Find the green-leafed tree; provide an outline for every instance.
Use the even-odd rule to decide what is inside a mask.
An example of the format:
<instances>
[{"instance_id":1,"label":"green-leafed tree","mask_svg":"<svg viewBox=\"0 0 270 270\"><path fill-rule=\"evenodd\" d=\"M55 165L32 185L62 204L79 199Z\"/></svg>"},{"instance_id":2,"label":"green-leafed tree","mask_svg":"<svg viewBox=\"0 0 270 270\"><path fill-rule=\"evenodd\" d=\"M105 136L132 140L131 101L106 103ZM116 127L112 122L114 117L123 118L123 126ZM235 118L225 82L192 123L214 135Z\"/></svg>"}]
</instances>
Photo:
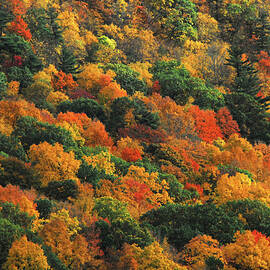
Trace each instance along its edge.
<instances>
[{"instance_id":1,"label":"green-leafed tree","mask_svg":"<svg viewBox=\"0 0 270 270\"><path fill-rule=\"evenodd\" d=\"M56 44L58 43L62 43L63 41L63 39L62 34L64 30L62 28L58 23L59 19L58 20L58 15L59 15L57 11L54 7L49 7L47 10L48 21L50 28L50 32L51 40L53 40Z\"/></svg>"},{"instance_id":2,"label":"green-leafed tree","mask_svg":"<svg viewBox=\"0 0 270 270\"><path fill-rule=\"evenodd\" d=\"M111 105L110 117L107 126L110 131L110 133L116 136L116 134L119 128L124 128L126 124L125 119L125 115L129 109L130 110L133 106L133 102L127 97L122 97L114 100Z\"/></svg>"},{"instance_id":3,"label":"green-leafed tree","mask_svg":"<svg viewBox=\"0 0 270 270\"><path fill-rule=\"evenodd\" d=\"M1 4L0 5L0 36L2 36L3 32L4 29L7 23L12 21L14 17L14 16L9 8Z\"/></svg>"},{"instance_id":4,"label":"green-leafed tree","mask_svg":"<svg viewBox=\"0 0 270 270\"><path fill-rule=\"evenodd\" d=\"M76 58L73 53L68 47L64 46L63 46L60 57L60 61L59 68L61 70L65 73L68 74L72 74L73 76L81 72L80 67L78 63Z\"/></svg>"},{"instance_id":5,"label":"green-leafed tree","mask_svg":"<svg viewBox=\"0 0 270 270\"><path fill-rule=\"evenodd\" d=\"M127 124L125 117L128 112L131 111L137 124L144 125L152 128L153 129L157 129L160 124L160 119L158 114L153 112L148 108L144 102L138 99L131 100L129 97L122 97L114 100L111 105L110 111L110 115L109 120L107 124L108 129L113 136L117 136L117 132L118 132L120 128L125 128Z\"/></svg>"},{"instance_id":6,"label":"green-leafed tree","mask_svg":"<svg viewBox=\"0 0 270 270\"><path fill-rule=\"evenodd\" d=\"M54 203L50 200L46 198L44 199L40 199L35 201L35 202L37 205L37 207L36 208L40 215L39 217L41 218L48 219L50 215L53 210Z\"/></svg>"},{"instance_id":7,"label":"green-leafed tree","mask_svg":"<svg viewBox=\"0 0 270 270\"><path fill-rule=\"evenodd\" d=\"M104 220L100 220L96 222L97 229L101 230L100 231L101 246L104 251L111 248L118 249L122 247L124 243L132 244L136 244L142 247L148 246L153 240L149 232L142 226L132 218L125 205L121 202L117 200L110 197L103 197L96 200L96 203L93 210L97 212L99 216L104 219L108 218L108 221Z\"/></svg>"},{"instance_id":8,"label":"green-leafed tree","mask_svg":"<svg viewBox=\"0 0 270 270\"><path fill-rule=\"evenodd\" d=\"M5 261L8 255L8 252L14 240L16 240L20 238L23 234L23 229L18 225L16 225L8 220L4 218L0 218L0 268L2 268L2 265Z\"/></svg>"},{"instance_id":9,"label":"green-leafed tree","mask_svg":"<svg viewBox=\"0 0 270 270\"><path fill-rule=\"evenodd\" d=\"M247 199L243 199L245 200L233 201L227 202L227 203L221 206L221 208L225 210L225 212L229 213L237 217L240 215L245 220L245 224L244 225L246 230L250 230L251 231L256 230L268 236L270 236L270 225L268 221L270 218L270 208L266 205L263 203L259 201Z\"/></svg>"},{"instance_id":10,"label":"green-leafed tree","mask_svg":"<svg viewBox=\"0 0 270 270\"><path fill-rule=\"evenodd\" d=\"M40 41L48 42L48 40L53 43L54 46L58 44L58 43L62 43L63 41L62 33L63 31L62 27L58 24L59 19L57 18L58 14L55 8L51 7L47 9L43 8L33 8L35 7L28 9L27 14L26 20L33 36L35 38L39 40Z\"/></svg>"},{"instance_id":11,"label":"green-leafed tree","mask_svg":"<svg viewBox=\"0 0 270 270\"><path fill-rule=\"evenodd\" d=\"M199 234L206 234L211 236L223 244L230 243L233 239L234 234L235 232L243 229L243 224L234 215L230 215L222 209L217 207L213 204L197 205L192 206L177 204L168 204L157 209L152 210L148 212L141 217L141 221L148 223L157 237L162 239L166 237L169 243L179 250L193 238Z\"/></svg>"},{"instance_id":12,"label":"green-leafed tree","mask_svg":"<svg viewBox=\"0 0 270 270\"><path fill-rule=\"evenodd\" d=\"M79 192L78 189L78 185L76 181L74 180L66 180L62 181L53 181L48 183L48 186L45 187L44 191L47 197L58 200L63 201L67 200L69 197L72 198L76 198Z\"/></svg>"},{"instance_id":13,"label":"green-leafed tree","mask_svg":"<svg viewBox=\"0 0 270 270\"><path fill-rule=\"evenodd\" d=\"M136 121L140 124L142 124L150 127L154 129L157 129L160 124L160 119L158 114L156 113L152 113L146 106L144 102L138 99L135 99L134 102L134 109L133 114Z\"/></svg>"},{"instance_id":14,"label":"green-leafed tree","mask_svg":"<svg viewBox=\"0 0 270 270\"><path fill-rule=\"evenodd\" d=\"M109 64L105 66L104 70L106 71L110 69L114 71L116 75L115 79L118 84L120 84L123 89L126 90L129 95L134 95L135 91L139 91L145 93L147 92L147 85L145 81L139 79L139 73L133 70L128 66L123 64Z\"/></svg>"},{"instance_id":15,"label":"green-leafed tree","mask_svg":"<svg viewBox=\"0 0 270 270\"><path fill-rule=\"evenodd\" d=\"M268 111L270 98L268 97L264 98L260 96L261 84L256 71L252 64L247 60L243 58L243 51L238 47L233 46L230 50L230 57L227 64L235 69L236 75L234 80L230 88L231 92L226 95L226 104L230 111L233 117L237 122L239 126L241 135L252 142L261 141L268 143L270 143L270 125L268 120L269 116Z\"/></svg>"},{"instance_id":16,"label":"green-leafed tree","mask_svg":"<svg viewBox=\"0 0 270 270\"><path fill-rule=\"evenodd\" d=\"M17 157L17 158L21 160L26 161L26 154L24 150L22 145L20 143L19 139L13 136L9 136L9 137L5 135L0 133L0 149L5 153L11 156Z\"/></svg>"},{"instance_id":17,"label":"green-leafed tree","mask_svg":"<svg viewBox=\"0 0 270 270\"><path fill-rule=\"evenodd\" d=\"M58 143L62 144L65 150L73 150L78 148L77 144L72 137L69 131L61 127L55 126L56 125L40 122L39 122L33 117L26 116L21 118L16 122L16 126L12 134L17 137L18 137L25 150L29 150L30 146L34 144L38 144L45 141L51 144Z\"/></svg>"},{"instance_id":18,"label":"green-leafed tree","mask_svg":"<svg viewBox=\"0 0 270 270\"><path fill-rule=\"evenodd\" d=\"M23 39L22 37L15 34L8 34L0 37L0 52L7 53L9 54L11 59L16 55L21 56L23 61L23 67L27 67L30 71L33 74L41 70L43 66L41 61L34 53L32 49L31 44Z\"/></svg>"},{"instance_id":19,"label":"green-leafed tree","mask_svg":"<svg viewBox=\"0 0 270 270\"><path fill-rule=\"evenodd\" d=\"M158 81L161 88L160 91L162 96L169 96L179 104L184 106L187 102L189 97L191 96L195 99L194 104L203 109L208 109L217 110L223 106L224 106L224 99L223 94L219 92L219 91L208 86L200 79L191 76L188 70L181 66L180 67L180 62L174 61L165 62L163 61L157 61L150 70L153 74L153 79Z\"/></svg>"},{"instance_id":20,"label":"green-leafed tree","mask_svg":"<svg viewBox=\"0 0 270 270\"><path fill-rule=\"evenodd\" d=\"M169 40L172 40L178 44L182 44L187 38L196 39L197 37L197 29L196 27L197 13L195 4L189 0L171 0L167 1L159 0L147 0L143 2L147 8L151 19L149 22L154 31L162 37L164 37Z\"/></svg>"},{"instance_id":21,"label":"green-leafed tree","mask_svg":"<svg viewBox=\"0 0 270 270\"><path fill-rule=\"evenodd\" d=\"M6 219L13 224L20 226L25 229L31 229L31 228L34 218L33 216L29 216L28 213L24 212L21 211L18 205L14 205L13 203L7 202L0 202L1 209L0 212L0 218Z\"/></svg>"},{"instance_id":22,"label":"green-leafed tree","mask_svg":"<svg viewBox=\"0 0 270 270\"><path fill-rule=\"evenodd\" d=\"M36 174L33 169L27 167L26 163L14 157L7 157L9 158L2 159L0 160L0 164L3 169L3 173L0 176L0 183L2 186L6 186L8 184L16 185L19 186L24 189L31 189L31 187L38 188L40 187L41 183L39 178Z\"/></svg>"},{"instance_id":23,"label":"green-leafed tree","mask_svg":"<svg viewBox=\"0 0 270 270\"><path fill-rule=\"evenodd\" d=\"M69 111L77 113L85 113L88 117L93 119L96 118L100 120L101 122L105 122L106 119L105 110L104 106L98 104L95 100L86 98L79 98L72 101L65 101L61 103L57 106L57 110L58 112L62 112L64 113Z\"/></svg>"},{"instance_id":24,"label":"green-leafed tree","mask_svg":"<svg viewBox=\"0 0 270 270\"><path fill-rule=\"evenodd\" d=\"M259 53L262 50L268 52L269 55L270 53L270 22L269 15L268 11L263 9L263 10L260 11L261 14L257 22L255 32L257 37L256 46L254 49Z\"/></svg>"},{"instance_id":25,"label":"green-leafed tree","mask_svg":"<svg viewBox=\"0 0 270 270\"><path fill-rule=\"evenodd\" d=\"M6 94L7 82L7 78L5 74L6 73L0 72L0 101Z\"/></svg>"}]
</instances>

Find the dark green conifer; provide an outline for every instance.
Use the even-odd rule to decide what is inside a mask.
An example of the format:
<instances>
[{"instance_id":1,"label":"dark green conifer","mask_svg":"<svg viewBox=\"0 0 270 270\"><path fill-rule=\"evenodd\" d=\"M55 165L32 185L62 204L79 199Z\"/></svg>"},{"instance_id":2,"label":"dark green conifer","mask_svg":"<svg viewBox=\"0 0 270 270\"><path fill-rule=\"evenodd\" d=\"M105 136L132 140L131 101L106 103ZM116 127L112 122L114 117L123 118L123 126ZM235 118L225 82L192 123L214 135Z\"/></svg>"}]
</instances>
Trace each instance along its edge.
<instances>
[{"instance_id":1,"label":"dark green conifer","mask_svg":"<svg viewBox=\"0 0 270 270\"><path fill-rule=\"evenodd\" d=\"M51 7L49 7L47 12L49 25L51 26L51 31L52 29L51 36L51 40L53 40L57 45L57 43L61 43L63 42L63 38L62 36L63 30L61 26L59 25L57 21L59 20L58 18L58 14L55 8Z\"/></svg>"},{"instance_id":2,"label":"dark green conifer","mask_svg":"<svg viewBox=\"0 0 270 270\"><path fill-rule=\"evenodd\" d=\"M64 73L68 74L70 73L74 75L75 74L81 73L80 66L77 61L77 60L72 51L68 47L64 46L63 45L62 51L60 56L60 60L59 69L63 71Z\"/></svg>"},{"instance_id":3,"label":"dark green conifer","mask_svg":"<svg viewBox=\"0 0 270 270\"><path fill-rule=\"evenodd\" d=\"M3 30L5 27L7 23L12 21L14 17L10 10L7 10L9 9L3 6L0 6L0 36L2 36Z\"/></svg>"},{"instance_id":4,"label":"dark green conifer","mask_svg":"<svg viewBox=\"0 0 270 270\"><path fill-rule=\"evenodd\" d=\"M254 48L258 51L256 52L260 52L262 50L267 52L270 53L270 24L268 16L268 12L265 11L264 13L263 11L258 22L258 24L256 28L256 32L255 32L258 39L257 44L257 48Z\"/></svg>"},{"instance_id":5,"label":"dark green conifer","mask_svg":"<svg viewBox=\"0 0 270 270\"><path fill-rule=\"evenodd\" d=\"M231 86L231 93L226 95L226 103L232 114L234 119L236 120L239 126L241 135L252 142L261 141L268 143L270 143L270 128L267 111L269 107L270 97L263 98L259 95L258 95L261 90L261 84L256 71L252 64L248 60L242 59L243 51L237 47L233 46L230 50L230 56L227 65L232 66L236 72L236 76Z\"/></svg>"}]
</instances>

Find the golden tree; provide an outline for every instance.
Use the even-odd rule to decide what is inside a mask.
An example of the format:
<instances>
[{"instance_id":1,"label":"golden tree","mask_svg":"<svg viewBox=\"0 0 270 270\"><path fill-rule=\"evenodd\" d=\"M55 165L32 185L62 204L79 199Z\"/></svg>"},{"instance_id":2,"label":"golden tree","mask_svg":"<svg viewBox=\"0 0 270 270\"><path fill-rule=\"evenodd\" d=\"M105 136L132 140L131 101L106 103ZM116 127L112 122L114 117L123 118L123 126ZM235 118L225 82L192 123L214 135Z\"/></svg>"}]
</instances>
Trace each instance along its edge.
<instances>
[{"instance_id":1,"label":"golden tree","mask_svg":"<svg viewBox=\"0 0 270 270\"><path fill-rule=\"evenodd\" d=\"M47 142L43 142L38 145L32 145L29 150L29 156L31 160L35 165L33 166L36 171L41 175L42 186L47 186L49 182L54 181L61 181L71 179L77 180L76 174L80 166L81 162L75 159L75 155L72 151L68 152L65 152L62 145L56 142L55 145L51 145Z\"/></svg>"},{"instance_id":2,"label":"golden tree","mask_svg":"<svg viewBox=\"0 0 270 270\"><path fill-rule=\"evenodd\" d=\"M27 238L24 234L21 239L14 241L9 251L9 253L6 261L2 269L5 270L16 270L23 269L34 270L38 269L43 270L47 270L51 269L48 264L46 256L44 254L43 250L39 245L27 240Z\"/></svg>"},{"instance_id":3,"label":"golden tree","mask_svg":"<svg viewBox=\"0 0 270 270\"><path fill-rule=\"evenodd\" d=\"M239 231L235 236L236 242L226 245L223 249L224 254L229 264L236 267L242 269L265 269L265 270L270 268L270 240L264 235L256 231L247 231L241 234Z\"/></svg>"},{"instance_id":4,"label":"golden tree","mask_svg":"<svg viewBox=\"0 0 270 270\"><path fill-rule=\"evenodd\" d=\"M29 214L29 216L34 216L37 218L39 217L39 213L36 209L36 205L34 202L35 198L35 194L31 193L27 193L26 191L21 190L18 186L14 186L9 184L5 187L4 187L0 185L0 202L9 202L19 206L20 210Z\"/></svg>"},{"instance_id":5,"label":"golden tree","mask_svg":"<svg viewBox=\"0 0 270 270\"><path fill-rule=\"evenodd\" d=\"M212 256L218 259L222 262L225 263L225 261L223 257L222 250L219 245L219 242L211 237L212 236L204 235L199 235L195 237L189 242L189 243L184 246L184 248L181 252L180 260L186 265L191 266L193 270L194 269L199 269L205 267L205 261L208 257Z\"/></svg>"}]
</instances>

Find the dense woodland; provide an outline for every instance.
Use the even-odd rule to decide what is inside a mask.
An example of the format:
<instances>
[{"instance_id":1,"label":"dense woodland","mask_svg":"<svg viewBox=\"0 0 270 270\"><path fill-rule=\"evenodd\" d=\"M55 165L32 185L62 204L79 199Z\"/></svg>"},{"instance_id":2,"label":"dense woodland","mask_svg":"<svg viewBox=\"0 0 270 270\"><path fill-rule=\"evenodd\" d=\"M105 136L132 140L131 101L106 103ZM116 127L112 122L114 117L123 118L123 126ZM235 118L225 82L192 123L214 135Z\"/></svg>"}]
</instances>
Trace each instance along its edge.
<instances>
[{"instance_id":1,"label":"dense woodland","mask_svg":"<svg viewBox=\"0 0 270 270\"><path fill-rule=\"evenodd\" d=\"M0 270L28 269L81 270L87 269L106 270L183 270L194 269L217 270L221 269L236 270L270 269L270 41L269 0L15 0L0 0Z\"/></svg>"}]
</instances>

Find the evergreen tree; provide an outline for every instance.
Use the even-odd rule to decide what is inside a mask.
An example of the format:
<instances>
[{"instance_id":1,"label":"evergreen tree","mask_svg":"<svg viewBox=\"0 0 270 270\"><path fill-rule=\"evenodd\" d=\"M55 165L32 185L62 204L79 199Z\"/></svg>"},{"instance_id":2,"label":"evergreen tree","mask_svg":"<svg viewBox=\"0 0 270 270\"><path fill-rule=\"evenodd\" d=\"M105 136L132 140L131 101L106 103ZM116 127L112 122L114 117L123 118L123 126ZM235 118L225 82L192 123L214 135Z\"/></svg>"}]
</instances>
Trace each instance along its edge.
<instances>
[{"instance_id":1,"label":"evergreen tree","mask_svg":"<svg viewBox=\"0 0 270 270\"><path fill-rule=\"evenodd\" d=\"M35 73L41 70L42 70L43 66L41 61L38 56L34 53L30 43L24 40L22 37L15 34L8 34L0 37L0 52L8 53L9 54L11 59L16 55L22 56L24 60L23 66L28 68L30 72L34 74Z\"/></svg>"},{"instance_id":2,"label":"evergreen tree","mask_svg":"<svg viewBox=\"0 0 270 270\"><path fill-rule=\"evenodd\" d=\"M262 50L267 52L270 53L270 25L267 11L263 11L261 15L255 32L258 38L257 43L256 49L258 52Z\"/></svg>"},{"instance_id":3,"label":"evergreen tree","mask_svg":"<svg viewBox=\"0 0 270 270\"><path fill-rule=\"evenodd\" d=\"M136 121L140 124L146 125L149 126L154 129L157 129L160 124L160 119L158 113L153 113L150 111L149 111L144 102L138 99L135 99L134 102L134 106L133 104L134 110L133 114L134 116Z\"/></svg>"},{"instance_id":4,"label":"evergreen tree","mask_svg":"<svg viewBox=\"0 0 270 270\"><path fill-rule=\"evenodd\" d=\"M7 78L5 74L6 73L0 72L0 100L4 97L6 93L7 83Z\"/></svg>"},{"instance_id":5,"label":"evergreen tree","mask_svg":"<svg viewBox=\"0 0 270 270\"><path fill-rule=\"evenodd\" d=\"M10 54L13 58L14 55L24 55L28 53L28 52L32 50L30 44L23 39L22 37L15 34L8 34L4 36L1 36L0 39L0 51L4 51L10 53Z\"/></svg>"},{"instance_id":6,"label":"evergreen tree","mask_svg":"<svg viewBox=\"0 0 270 270\"><path fill-rule=\"evenodd\" d=\"M1 5L0 6L0 37L2 36L3 30L5 27L7 23L12 21L14 17L10 10L8 8Z\"/></svg>"},{"instance_id":7,"label":"evergreen tree","mask_svg":"<svg viewBox=\"0 0 270 270\"><path fill-rule=\"evenodd\" d=\"M232 114L234 119L236 120L239 126L241 135L252 142L263 141L270 144L270 135L269 131L270 125L268 120L269 114L266 113L269 106L270 97L263 98L257 94L261 91L260 81L257 75L257 72L251 63L247 60L243 59L243 50L233 46L230 50L230 56L227 65L232 66L236 72L236 76L231 86L231 93L226 95L226 103Z\"/></svg>"},{"instance_id":8,"label":"evergreen tree","mask_svg":"<svg viewBox=\"0 0 270 270\"><path fill-rule=\"evenodd\" d=\"M81 72L79 64L78 65L77 60L73 53L68 47L64 46L63 45L62 51L60 56L60 60L59 69L63 71L63 72L67 74L71 73L72 75L77 74Z\"/></svg>"},{"instance_id":9,"label":"evergreen tree","mask_svg":"<svg viewBox=\"0 0 270 270\"><path fill-rule=\"evenodd\" d=\"M63 42L63 38L62 36L63 30L61 26L59 25L57 21L60 20L56 17L58 17L58 14L55 8L51 7L49 7L47 13L48 17L48 21L51 28L51 40L53 40L56 44L60 42L61 43Z\"/></svg>"}]
</instances>

